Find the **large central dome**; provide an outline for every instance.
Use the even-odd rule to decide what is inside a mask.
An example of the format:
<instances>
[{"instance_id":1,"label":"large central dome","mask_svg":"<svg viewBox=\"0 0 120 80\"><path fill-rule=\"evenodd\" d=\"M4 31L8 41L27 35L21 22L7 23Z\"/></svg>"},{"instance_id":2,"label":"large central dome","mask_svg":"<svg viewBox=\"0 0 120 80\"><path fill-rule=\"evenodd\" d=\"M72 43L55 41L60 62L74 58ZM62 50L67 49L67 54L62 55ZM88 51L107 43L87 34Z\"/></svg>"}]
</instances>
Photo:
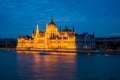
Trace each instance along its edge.
<instances>
[{"instance_id":1,"label":"large central dome","mask_svg":"<svg viewBox=\"0 0 120 80\"><path fill-rule=\"evenodd\" d=\"M47 25L47 29L50 28L48 29L53 28L51 29L57 28L55 22L54 24L53 19L51 19L51 22Z\"/></svg>"},{"instance_id":2,"label":"large central dome","mask_svg":"<svg viewBox=\"0 0 120 80\"><path fill-rule=\"evenodd\" d=\"M55 23L54 24L53 19L51 19L51 21L46 27L46 32L49 33L56 33L57 31L57 27Z\"/></svg>"},{"instance_id":3,"label":"large central dome","mask_svg":"<svg viewBox=\"0 0 120 80\"><path fill-rule=\"evenodd\" d=\"M56 24L52 21L54 20L52 18L51 21L46 27L46 35L49 39L52 35L57 35L58 32Z\"/></svg>"}]
</instances>

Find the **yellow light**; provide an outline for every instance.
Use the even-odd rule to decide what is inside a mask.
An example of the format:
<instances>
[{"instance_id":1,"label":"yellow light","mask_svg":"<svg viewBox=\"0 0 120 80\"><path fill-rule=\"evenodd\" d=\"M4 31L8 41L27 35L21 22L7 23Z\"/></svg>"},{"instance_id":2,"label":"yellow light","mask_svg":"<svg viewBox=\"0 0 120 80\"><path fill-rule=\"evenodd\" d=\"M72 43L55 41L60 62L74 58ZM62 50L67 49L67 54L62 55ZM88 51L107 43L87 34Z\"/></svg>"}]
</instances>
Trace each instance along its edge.
<instances>
[{"instance_id":1,"label":"yellow light","mask_svg":"<svg viewBox=\"0 0 120 80\"><path fill-rule=\"evenodd\" d=\"M76 48L75 37L75 32L66 32L68 31L64 32L66 31L62 32L58 32L58 31L57 27L53 21L51 21L47 26L46 24L46 28L45 32L41 33L39 30L38 25L36 27L36 32L32 34L32 38L28 39L24 37L20 38L18 38L17 48L20 49L20 48L29 49L27 48L31 49L35 49L33 50L38 49L53 49L57 48L64 49L74 49ZM53 37L53 39L50 38ZM71 35L72 34L74 35Z\"/></svg>"}]
</instances>

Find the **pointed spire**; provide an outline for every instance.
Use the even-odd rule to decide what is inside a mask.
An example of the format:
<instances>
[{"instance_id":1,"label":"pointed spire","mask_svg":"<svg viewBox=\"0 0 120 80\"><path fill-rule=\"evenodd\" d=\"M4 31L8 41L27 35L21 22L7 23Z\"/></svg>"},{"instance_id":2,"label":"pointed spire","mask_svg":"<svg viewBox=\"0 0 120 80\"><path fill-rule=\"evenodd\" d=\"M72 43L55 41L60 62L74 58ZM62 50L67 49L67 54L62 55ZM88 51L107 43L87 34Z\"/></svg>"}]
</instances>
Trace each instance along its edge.
<instances>
[{"instance_id":1,"label":"pointed spire","mask_svg":"<svg viewBox=\"0 0 120 80\"><path fill-rule=\"evenodd\" d=\"M38 24L36 25L36 29L35 36L36 38L39 37L39 31Z\"/></svg>"},{"instance_id":2,"label":"pointed spire","mask_svg":"<svg viewBox=\"0 0 120 80\"><path fill-rule=\"evenodd\" d=\"M51 18L51 22L53 22L53 18Z\"/></svg>"},{"instance_id":3,"label":"pointed spire","mask_svg":"<svg viewBox=\"0 0 120 80\"><path fill-rule=\"evenodd\" d=\"M36 33L38 36L39 32L38 23L36 26Z\"/></svg>"}]
</instances>

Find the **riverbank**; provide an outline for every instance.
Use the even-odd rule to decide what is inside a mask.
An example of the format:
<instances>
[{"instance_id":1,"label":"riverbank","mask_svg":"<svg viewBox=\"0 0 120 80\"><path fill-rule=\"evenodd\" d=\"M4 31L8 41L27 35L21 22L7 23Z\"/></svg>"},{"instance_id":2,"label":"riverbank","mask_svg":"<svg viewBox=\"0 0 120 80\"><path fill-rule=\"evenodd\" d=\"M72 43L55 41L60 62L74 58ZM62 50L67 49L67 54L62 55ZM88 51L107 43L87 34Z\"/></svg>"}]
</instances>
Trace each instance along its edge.
<instances>
[{"instance_id":1,"label":"riverbank","mask_svg":"<svg viewBox=\"0 0 120 80\"><path fill-rule=\"evenodd\" d=\"M84 49L85 50L79 49L23 49L9 48L0 48L0 51L29 51L27 52L31 51L32 53L32 51L41 53L42 54L56 54L57 51L57 54L72 54L70 53L74 54L72 53L81 54L99 54L97 53L102 54L109 54L116 55L120 55L120 50L92 50L88 49L90 50Z\"/></svg>"}]
</instances>

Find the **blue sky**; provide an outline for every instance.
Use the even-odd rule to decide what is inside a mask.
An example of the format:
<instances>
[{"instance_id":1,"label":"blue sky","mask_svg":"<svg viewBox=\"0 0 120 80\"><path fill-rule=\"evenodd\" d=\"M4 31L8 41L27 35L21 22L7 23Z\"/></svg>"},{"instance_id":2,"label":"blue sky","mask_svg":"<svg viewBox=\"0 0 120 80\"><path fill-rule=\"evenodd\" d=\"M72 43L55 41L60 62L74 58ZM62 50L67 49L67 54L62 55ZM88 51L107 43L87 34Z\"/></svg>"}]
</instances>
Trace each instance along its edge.
<instances>
[{"instance_id":1,"label":"blue sky","mask_svg":"<svg viewBox=\"0 0 120 80\"><path fill-rule=\"evenodd\" d=\"M90 34L94 32L97 37L101 37L106 36L104 37L111 36L115 36L113 35L119 36L120 34L120 0L0 0L0 37L13 37L17 38L18 35L31 35L33 29L35 30L37 24L39 25L39 29L43 30L44 32L46 25L46 24L50 22L50 18L53 17L54 19L55 24L56 22L58 29L61 24L62 28L64 28L67 24L71 29L74 24L75 30L78 33L88 32Z\"/></svg>"}]
</instances>

